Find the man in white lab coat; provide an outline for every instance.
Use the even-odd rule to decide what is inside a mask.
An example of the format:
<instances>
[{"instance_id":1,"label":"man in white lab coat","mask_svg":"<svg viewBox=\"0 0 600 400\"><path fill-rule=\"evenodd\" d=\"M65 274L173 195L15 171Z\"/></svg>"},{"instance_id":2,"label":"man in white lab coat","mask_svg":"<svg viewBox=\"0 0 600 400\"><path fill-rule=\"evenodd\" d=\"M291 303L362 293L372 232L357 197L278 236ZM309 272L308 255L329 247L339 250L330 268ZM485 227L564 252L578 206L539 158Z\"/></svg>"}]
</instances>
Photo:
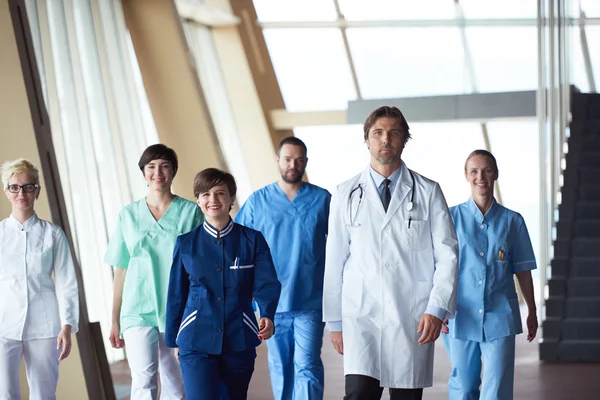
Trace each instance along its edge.
<instances>
[{"instance_id":1,"label":"man in white lab coat","mask_svg":"<svg viewBox=\"0 0 600 400\"><path fill-rule=\"evenodd\" d=\"M446 201L438 184L408 169L401 159L401 154L410 136L408 124L398 108L383 106L372 112L364 123L364 138L371 155L370 165L360 174L338 186L332 198L326 254L323 317L328 326L334 347L344 358L346 400L380 399L385 386L390 388L391 400L422 399L423 388L432 386L433 372L434 341L439 337L443 319L452 318L456 305L458 242Z\"/></svg>"}]
</instances>

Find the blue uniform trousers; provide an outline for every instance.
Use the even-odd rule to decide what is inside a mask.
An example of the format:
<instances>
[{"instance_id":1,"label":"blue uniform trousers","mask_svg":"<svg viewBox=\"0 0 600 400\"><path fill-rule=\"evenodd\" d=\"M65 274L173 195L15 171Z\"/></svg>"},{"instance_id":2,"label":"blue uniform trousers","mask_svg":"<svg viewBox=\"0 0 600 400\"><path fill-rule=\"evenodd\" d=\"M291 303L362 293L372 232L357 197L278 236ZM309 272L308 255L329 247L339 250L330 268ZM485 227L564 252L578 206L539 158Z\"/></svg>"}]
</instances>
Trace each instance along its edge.
<instances>
[{"instance_id":1,"label":"blue uniform trousers","mask_svg":"<svg viewBox=\"0 0 600 400\"><path fill-rule=\"evenodd\" d=\"M186 351L179 349L179 361L183 377L185 393L188 400L246 400L248 388L254 369L256 354L256 348L245 351L218 355L197 351Z\"/></svg>"},{"instance_id":2,"label":"blue uniform trousers","mask_svg":"<svg viewBox=\"0 0 600 400\"><path fill-rule=\"evenodd\" d=\"M456 339L442 334L444 343L452 365L452 373L449 379L448 387L450 400L513 400L515 350L515 334L488 342L480 342ZM483 377L481 377L482 367L483 360Z\"/></svg>"},{"instance_id":3,"label":"blue uniform trousers","mask_svg":"<svg viewBox=\"0 0 600 400\"><path fill-rule=\"evenodd\" d=\"M290 312L276 313L274 322L275 326L275 335L267 341L268 351L268 361L272 388L275 400L323 400L324 382L324 367L320 356L323 340L324 324L322 320L322 313L319 309L314 311Z\"/></svg>"}]
</instances>

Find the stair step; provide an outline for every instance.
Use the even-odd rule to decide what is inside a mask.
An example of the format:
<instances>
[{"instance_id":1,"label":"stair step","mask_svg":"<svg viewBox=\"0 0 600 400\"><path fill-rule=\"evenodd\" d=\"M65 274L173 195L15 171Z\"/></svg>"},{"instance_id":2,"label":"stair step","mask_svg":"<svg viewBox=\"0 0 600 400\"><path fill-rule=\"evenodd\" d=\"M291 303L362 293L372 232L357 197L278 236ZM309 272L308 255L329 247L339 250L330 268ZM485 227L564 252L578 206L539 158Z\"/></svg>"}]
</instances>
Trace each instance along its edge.
<instances>
[{"instance_id":1,"label":"stair step","mask_svg":"<svg viewBox=\"0 0 600 400\"><path fill-rule=\"evenodd\" d=\"M550 297L551 296L575 298L600 296L600 278L596 277L591 278L587 277L583 278L579 277L573 278L565 278L553 276L548 280L549 292Z\"/></svg>"},{"instance_id":2,"label":"stair step","mask_svg":"<svg viewBox=\"0 0 600 400\"><path fill-rule=\"evenodd\" d=\"M587 258L583 257L577 258L572 258L564 257L560 258L556 257L551 262L552 277L561 278L559 277L582 278L600 278L600 258L593 258L595 257Z\"/></svg>"},{"instance_id":3,"label":"stair step","mask_svg":"<svg viewBox=\"0 0 600 400\"><path fill-rule=\"evenodd\" d=\"M575 212L576 218L582 219L585 218L589 219L594 218L600 218L600 201L581 201L577 203Z\"/></svg>"},{"instance_id":4,"label":"stair step","mask_svg":"<svg viewBox=\"0 0 600 400\"><path fill-rule=\"evenodd\" d=\"M586 201L600 201L600 184L581 184L579 187L579 199Z\"/></svg>"},{"instance_id":5,"label":"stair step","mask_svg":"<svg viewBox=\"0 0 600 400\"><path fill-rule=\"evenodd\" d=\"M600 238L600 219L587 219L585 220L576 220L574 226L574 237L593 238Z\"/></svg>"},{"instance_id":6,"label":"stair step","mask_svg":"<svg viewBox=\"0 0 600 400\"><path fill-rule=\"evenodd\" d=\"M548 318L552 317L569 318L600 318L600 296L594 297L587 297L573 298L557 297L551 296L546 301L546 314Z\"/></svg>"},{"instance_id":7,"label":"stair step","mask_svg":"<svg viewBox=\"0 0 600 400\"><path fill-rule=\"evenodd\" d=\"M592 340L600 338L600 318L566 318L564 319L548 317L543 323L543 332L544 338L560 340Z\"/></svg>"},{"instance_id":8,"label":"stair step","mask_svg":"<svg viewBox=\"0 0 600 400\"><path fill-rule=\"evenodd\" d=\"M600 257L600 238L576 238L571 241L571 257Z\"/></svg>"},{"instance_id":9,"label":"stair step","mask_svg":"<svg viewBox=\"0 0 600 400\"><path fill-rule=\"evenodd\" d=\"M596 185L600 186L600 168L594 167L583 167L579 169L580 185Z\"/></svg>"},{"instance_id":10,"label":"stair step","mask_svg":"<svg viewBox=\"0 0 600 400\"><path fill-rule=\"evenodd\" d=\"M595 150L591 151L585 151L585 150L578 156L581 168L582 167L600 167L600 151Z\"/></svg>"},{"instance_id":11,"label":"stair step","mask_svg":"<svg viewBox=\"0 0 600 400\"><path fill-rule=\"evenodd\" d=\"M600 362L600 340L564 340L560 341L552 340L548 340L545 338L540 344L540 360L545 361L581 362Z\"/></svg>"},{"instance_id":12,"label":"stair step","mask_svg":"<svg viewBox=\"0 0 600 400\"><path fill-rule=\"evenodd\" d=\"M563 242L571 240L573 238L600 238L600 218L587 218L589 219L567 220L559 220L556 224L556 237L557 241Z\"/></svg>"},{"instance_id":13,"label":"stair step","mask_svg":"<svg viewBox=\"0 0 600 400\"><path fill-rule=\"evenodd\" d=\"M598 131L596 129L596 134L591 134L593 135L588 134L583 137L583 144L582 148L586 150L587 151L595 150L600 151L600 135Z\"/></svg>"},{"instance_id":14,"label":"stair step","mask_svg":"<svg viewBox=\"0 0 600 400\"><path fill-rule=\"evenodd\" d=\"M588 107L588 120L596 120L600 119L600 104L594 103L596 104L589 104Z\"/></svg>"}]
</instances>

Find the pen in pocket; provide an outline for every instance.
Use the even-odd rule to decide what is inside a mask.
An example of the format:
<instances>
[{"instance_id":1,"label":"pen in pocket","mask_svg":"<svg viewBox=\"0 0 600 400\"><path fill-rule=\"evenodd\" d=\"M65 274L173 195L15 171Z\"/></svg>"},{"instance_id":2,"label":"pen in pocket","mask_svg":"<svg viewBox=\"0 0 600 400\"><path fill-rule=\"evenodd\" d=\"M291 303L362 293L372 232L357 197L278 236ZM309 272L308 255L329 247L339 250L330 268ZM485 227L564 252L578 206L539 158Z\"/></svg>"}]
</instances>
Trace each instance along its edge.
<instances>
[{"instance_id":1,"label":"pen in pocket","mask_svg":"<svg viewBox=\"0 0 600 400\"><path fill-rule=\"evenodd\" d=\"M504 251L500 249L498 252L498 257L499 261L504 261Z\"/></svg>"}]
</instances>

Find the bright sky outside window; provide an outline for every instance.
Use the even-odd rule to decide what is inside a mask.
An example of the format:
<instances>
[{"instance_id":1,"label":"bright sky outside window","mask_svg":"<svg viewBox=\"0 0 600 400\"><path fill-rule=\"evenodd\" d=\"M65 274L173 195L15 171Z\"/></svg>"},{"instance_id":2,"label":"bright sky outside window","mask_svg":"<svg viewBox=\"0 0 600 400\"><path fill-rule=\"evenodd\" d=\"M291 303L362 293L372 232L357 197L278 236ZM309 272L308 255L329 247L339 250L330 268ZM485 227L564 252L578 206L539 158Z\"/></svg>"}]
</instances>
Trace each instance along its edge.
<instances>
[{"instance_id":1,"label":"bright sky outside window","mask_svg":"<svg viewBox=\"0 0 600 400\"><path fill-rule=\"evenodd\" d=\"M470 89L465 73L463 48L461 44L458 27L432 27L430 28L358 28L348 29L348 37L356 68L359 83L363 98L386 98L468 93Z\"/></svg>"},{"instance_id":2,"label":"bright sky outside window","mask_svg":"<svg viewBox=\"0 0 600 400\"><path fill-rule=\"evenodd\" d=\"M345 53L341 33L338 29L331 28L327 29L273 29L263 30L287 109L291 111L300 111L330 109L346 109L348 101L356 99L356 95L352 80L349 64Z\"/></svg>"},{"instance_id":3,"label":"bright sky outside window","mask_svg":"<svg viewBox=\"0 0 600 400\"><path fill-rule=\"evenodd\" d=\"M268 22L275 21L279 22L288 21L333 21L337 19L335 8L332 0L254 0L254 4L259 21L264 22Z\"/></svg>"}]
</instances>

